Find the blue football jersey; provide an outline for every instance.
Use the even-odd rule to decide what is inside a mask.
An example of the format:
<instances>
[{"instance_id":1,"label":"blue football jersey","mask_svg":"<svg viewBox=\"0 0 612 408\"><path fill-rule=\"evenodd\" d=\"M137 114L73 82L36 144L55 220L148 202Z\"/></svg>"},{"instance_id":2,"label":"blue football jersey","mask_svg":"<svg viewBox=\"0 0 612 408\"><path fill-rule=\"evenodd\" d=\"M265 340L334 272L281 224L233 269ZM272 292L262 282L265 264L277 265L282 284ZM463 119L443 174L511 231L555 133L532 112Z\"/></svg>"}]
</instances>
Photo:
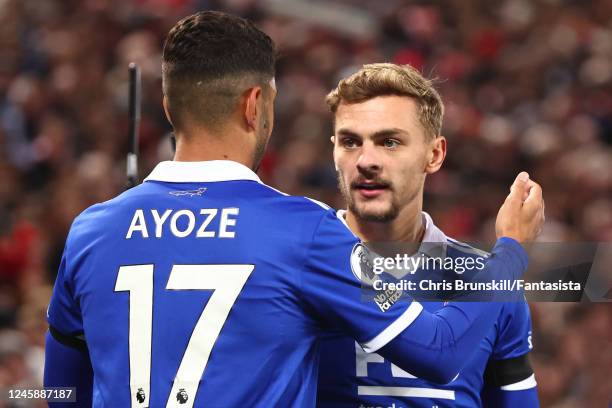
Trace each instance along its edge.
<instances>
[{"instance_id":1,"label":"blue football jersey","mask_svg":"<svg viewBox=\"0 0 612 408\"><path fill-rule=\"evenodd\" d=\"M163 162L158 165L144 183L107 202L90 207L76 218L69 233L48 312L48 321L53 330L66 336L78 337L85 340L94 372L93 407L226 407L315 406L319 340L323 326L340 328L365 348L375 350L383 346L412 321L400 318L416 303L398 303L384 313L374 302L361 302L361 283L351 271L350 256L357 240L335 213L324 205L305 198L288 196L263 184L252 170L230 160L205 162Z\"/></svg>"},{"instance_id":2,"label":"blue football jersey","mask_svg":"<svg viewBox=\"0 0 612 408\"><path fill-rule=\"evenodd\" d=\"M526 355L531 349L531 322L527 302L507 302L503 306L495 323L481 342L474 345L477 349L475 353L465 364L458 376L449 384L441 385L422 380L401 369L375 353L366 353L358 343L339 332L332 332L326 335L321 345L321 360L317 406L324 408L379 408L440 408L444 407L471 408L482 406L481 393L485 385L485 369L494 361L509 360ZM423 221L425 228L424 242L444 243L433 247L422 246L419 252L427 256L456 258L487 257L487 253L446 237L444 233L434 225L429 215L423 212ZM517 379L516 384L509 384L501 389L516 390L536 387L535 378L532 374L527 378ZM422 302L425 309L433 313L443 307L444 302ZM423 348L422 353L429 352Z\"/></svg>"}]
</instances>

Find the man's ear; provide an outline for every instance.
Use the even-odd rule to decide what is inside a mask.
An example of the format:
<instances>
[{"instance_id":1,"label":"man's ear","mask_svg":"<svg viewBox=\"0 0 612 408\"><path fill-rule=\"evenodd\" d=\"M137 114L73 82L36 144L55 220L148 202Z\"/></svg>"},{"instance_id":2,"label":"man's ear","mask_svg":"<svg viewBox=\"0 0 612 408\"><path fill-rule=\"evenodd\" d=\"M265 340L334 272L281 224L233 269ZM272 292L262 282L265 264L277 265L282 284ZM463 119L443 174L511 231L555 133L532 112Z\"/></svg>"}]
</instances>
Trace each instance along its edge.
<instances>
[{"instance_id":1,"label":"man's ear","mask_svg":"<svg viewBox=\"0 0 612 408\"><path fill-rule=\"evenodd\" d=\"M257 130L257 116L259 112L258 103L263 97L262 89L260 86L256 86L245 91L243 95L244 99L243 112L245 122L249 130Z\"/></svg>"},{"instance_id":2,"label":"man's ear","mask_svg":"<svg viewBox=\"0 0 612 408\"><path fill-rule=\"evenodd\" d=\"M338 172L338 166L336 162L336 150L334 147L333 152L333 159L336 172L337 170ZM335 146L335 139L336 141L335 135L332 135L330 138L331 143Z\"/></svg>"},{"instance_id":3,"label":"man's ear","mask_svg":"<svg viewBox=\"0 0 612 408\"><path fill-rule=\"evenodd\" d=\"M163 96L163 100L162 102L165 115L169 123L174 127L169 111L169 104L166 95Z\"/></svg>"},{"instance_id":4,"label":"man's ear","mask_svg":"<svg viewBox=\"0 0 612 408\"><path fill-rule=\"evenodd\" d=\"M428 174L432 174L438 171L442 165L446 155L446 151L447 147L446 139L442 136L437 136L429 145L429 151L427 157L427 161L425 164L425 172Z\"/></svg>"}]
</instances>

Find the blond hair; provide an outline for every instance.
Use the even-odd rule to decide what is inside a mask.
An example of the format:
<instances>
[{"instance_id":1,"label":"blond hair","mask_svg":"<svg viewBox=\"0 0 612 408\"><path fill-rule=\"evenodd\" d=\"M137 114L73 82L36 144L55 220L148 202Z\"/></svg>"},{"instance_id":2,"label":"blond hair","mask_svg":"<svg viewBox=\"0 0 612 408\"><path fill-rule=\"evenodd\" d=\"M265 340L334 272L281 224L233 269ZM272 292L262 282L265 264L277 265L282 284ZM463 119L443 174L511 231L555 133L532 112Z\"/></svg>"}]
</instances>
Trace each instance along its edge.
<instances>
[{"instance_id":1,"label":"blond hair","mask_svg":"<svg viewBox=\"0 0 612 408\"><path fill-rule=\"evenodd\" d=\"M375 64L366 64L357 72L339 82L338 86L327 95L326 100L331 112L335 114L340 103L359 103L380 96L394 95L410 97L414 99L418 107L418 116L427 136L434 138L441 134L442 121L444 110L444 106L440 96L433 86L433 81L427 79L415 69L409 65L400 65L389 63L377 63Z\"/></svg>"}]
</instances>

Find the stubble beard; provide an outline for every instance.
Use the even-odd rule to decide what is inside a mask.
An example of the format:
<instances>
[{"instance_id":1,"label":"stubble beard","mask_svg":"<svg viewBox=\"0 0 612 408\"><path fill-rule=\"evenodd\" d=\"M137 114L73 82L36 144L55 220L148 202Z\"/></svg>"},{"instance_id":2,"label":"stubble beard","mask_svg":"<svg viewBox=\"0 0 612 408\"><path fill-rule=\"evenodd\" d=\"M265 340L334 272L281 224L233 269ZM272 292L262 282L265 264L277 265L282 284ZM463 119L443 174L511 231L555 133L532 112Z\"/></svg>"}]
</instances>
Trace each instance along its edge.
<instances>
[{"instance_id":1,"label":"stubble beard","mask_svg":"<svg viewBox=\"0 0 612 408\"><path fill-rule=\"evenodd\" d=\"M348 210L353 214L355 218L361 221L372 222L378 222L383 223L393 221L399 214L399 206L393 195L387 209L376 211L370 211L360 208L353 198L352 192L350 185L346 185L342 174L339 170L337 173L337 177L339 188L347 205Z\"/></svg>"},{"instance_id":2,"label":"stubble beard","mask_svg":"<svg viewBox=\"0 0 612 408\"><path fill-rule=\"evenodd\" d=\"M270 126L267 119L267 112L264 107L262 124L260 128L257 133L256 142L255 148L253 156L253 169L256 173L260 166L266 150L268 142L270 138L270 134L269 130Z\"/></svg>"},{"instance_id":3,"label":"stubble beard","mask_svg":"<svg viewBox=\"0 0 612 408\"><path fill-rule=\"evenodd\" d=\"M263 157L264 156L267 144L267 141L265 137L258 137L256 143L253 159L253 169L256 173L257 172L261 164Z\"/></svg>"}]
</instances>

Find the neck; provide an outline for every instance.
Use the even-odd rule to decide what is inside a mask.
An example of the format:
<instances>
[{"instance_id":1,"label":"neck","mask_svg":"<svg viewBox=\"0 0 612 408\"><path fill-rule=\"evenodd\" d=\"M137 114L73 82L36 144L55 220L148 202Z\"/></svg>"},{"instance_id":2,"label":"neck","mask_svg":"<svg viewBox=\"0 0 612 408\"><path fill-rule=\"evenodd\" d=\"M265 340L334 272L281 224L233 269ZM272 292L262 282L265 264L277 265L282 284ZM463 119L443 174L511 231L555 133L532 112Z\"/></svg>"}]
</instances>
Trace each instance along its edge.
<instances>
[{"instance_id":1,"label":"neck","mask_svg":"<svg viewBox=\"0 0 612 408\"><path fill-rule=\"evenodd\" d=\"M176 132L176 150L173 161L196 161L227 160L234 161L242 164L249 168L253 169L253 148L249 142L249 138L239 132L232 132L228 130L214 133L203 129L199 129L186 132Z\"/></svg>"},{"instance_id":2,"label":"neck","mask_svg":"<svg viewBox=\"0 0 612 408\"><path fill-rule=\"evenodd\" d=\"M419 198L414 200L407 205L403 207L396 218L387 222L377 222L364 220L356 217L354 213L349 210L347 211L346 220L349 227L363 242L401 242L420 243L423 238L425 230L422 220L422 195L418 195Z\"/></svg>"}]
</instances>

